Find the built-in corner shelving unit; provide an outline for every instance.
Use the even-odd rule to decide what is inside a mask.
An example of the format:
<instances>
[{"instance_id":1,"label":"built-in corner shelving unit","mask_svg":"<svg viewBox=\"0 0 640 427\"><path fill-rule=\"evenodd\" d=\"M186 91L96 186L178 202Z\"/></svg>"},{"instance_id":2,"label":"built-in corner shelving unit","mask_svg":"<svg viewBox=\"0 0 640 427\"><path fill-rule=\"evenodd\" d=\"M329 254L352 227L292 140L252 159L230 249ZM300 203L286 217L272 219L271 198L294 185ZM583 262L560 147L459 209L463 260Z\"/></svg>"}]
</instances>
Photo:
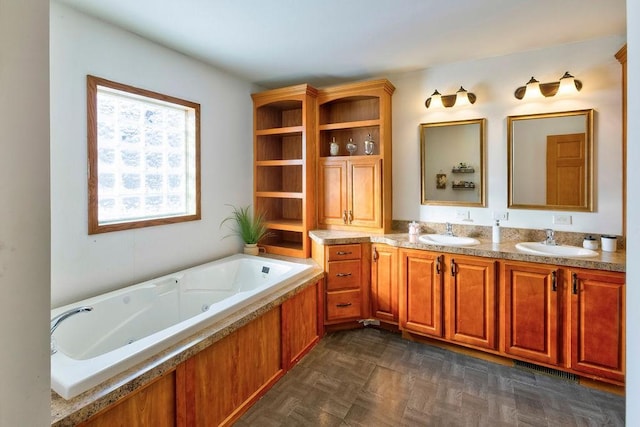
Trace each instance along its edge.
<instances>
[{"instance_id":1,"label":"built-in corner shelving unit","mask_svg":"<svg viewBox=\"0 0 640 427\"><path fill-rule=\"evenodd\" d=\"M342 85L320 90L318 94L318 142L317 146L318 164L318 224L319 228L375 232L388 232L391 227L391 97L395 89L388 80L383 79ZM373 151L365 152L365 141L373 140ZM339 146L338 152L332 153L330 144L335 141ZM349 152L346 145L350 142L356 145Z\"/></svg>"},{"instance_id":2,"label":"built-in corner shelving unit","mask_svg":"<svg viewBox=\"0 0 640 427\"><path fill-rule=\"evenodd\" d=\"M310 257L310 246L308 231L315 226L315 130L317 89L305 84L252 94L254 106L254 209L264 212L267 218L270 235L259 244L269 253L305 258Z\"/></svg>"}]
</instances>

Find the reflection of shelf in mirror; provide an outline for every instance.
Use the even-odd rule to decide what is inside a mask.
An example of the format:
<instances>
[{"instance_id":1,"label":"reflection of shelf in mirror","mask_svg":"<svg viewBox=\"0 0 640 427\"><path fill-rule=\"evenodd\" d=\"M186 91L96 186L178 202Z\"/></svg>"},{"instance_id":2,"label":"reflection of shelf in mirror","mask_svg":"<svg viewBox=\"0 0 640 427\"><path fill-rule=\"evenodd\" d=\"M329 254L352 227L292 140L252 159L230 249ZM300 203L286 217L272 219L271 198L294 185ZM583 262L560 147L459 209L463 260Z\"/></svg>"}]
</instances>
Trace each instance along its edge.
<instances>
[{"instance_id":1,"label":"reflection of shelf in mirror","mask_svg":"<svg viewBox=\"0 0 640 427\"><path fill-rule=\"evenodd\" d=\"M475 169L473 168L452 168L452 173L475 173Z\"/></svg>"},{"instance_id":2,"label":"reflection of shelf in mirror","mask_svg":"<svg viewBox=\"0 0 640 427\"><path fill-rule=\"evenodd\" d=\"M452 184L452 189L461 190L470 190L475 189L475 184L471 182L472 183L460 184Z\"/></svg>"}]
</instances>

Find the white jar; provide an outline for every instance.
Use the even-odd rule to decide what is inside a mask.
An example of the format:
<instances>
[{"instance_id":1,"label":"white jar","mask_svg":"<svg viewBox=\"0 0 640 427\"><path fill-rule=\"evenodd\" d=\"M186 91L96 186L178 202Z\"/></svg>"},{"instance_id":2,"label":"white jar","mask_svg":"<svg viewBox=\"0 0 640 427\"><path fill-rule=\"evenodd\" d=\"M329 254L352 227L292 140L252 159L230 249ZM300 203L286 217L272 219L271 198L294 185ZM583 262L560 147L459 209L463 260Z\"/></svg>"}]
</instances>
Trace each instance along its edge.
<instances>
[{"instance_id":1,"label":"white jar","mask_svg":"<svg viewBox=\"0 0 640 427\"><path fill-rule=\"evenodd\" d=\"M602 235L601 238L602 250L608 252L615 252L617 249L617 240L616 236L606 235Z\"/></svg>"},{"instance_id":2,"label":"white jar","mask_svg":"<svg viewBox=\"0 0 640 427\"><path fill-rule=\"evenodd\" d=\"M592 236L588 235L583 241L583 247L587 249L593 250L597 250L598 248L598 243L596 239Z\"/></svg>"}]
</instances>

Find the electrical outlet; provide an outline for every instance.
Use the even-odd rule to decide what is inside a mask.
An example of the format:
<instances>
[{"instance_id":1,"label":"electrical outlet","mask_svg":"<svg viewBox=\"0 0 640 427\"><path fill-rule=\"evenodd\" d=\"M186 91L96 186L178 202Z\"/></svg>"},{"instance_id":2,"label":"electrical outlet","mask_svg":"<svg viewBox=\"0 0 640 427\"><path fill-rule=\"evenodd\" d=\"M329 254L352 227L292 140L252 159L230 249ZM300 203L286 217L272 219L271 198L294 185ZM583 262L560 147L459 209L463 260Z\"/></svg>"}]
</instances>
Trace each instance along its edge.
<instances>
[{"instance_id":1,"label":"electrical outlet","mask_svg":"<svg viewBox=\"0 0 640 427\"><path fill-rule=\"evenodd\" d=\"M463 209L457 209L455 213L455 216L457 220L467 220L470 218L470 214L469 210Z\"/></svg>"},{"instance_id":2,"label":"electrical outlet","mask_svg":"<svg viewBox=\"0 0 640 427\"><path fill-rule=\"evenodd\" d=\"M492 215L493 220L507 221L508 219L508 212L506 211L494 211L493 210Z\"/></svg>"},{"instance_id":3,"label":"electrical outlet","mask_svg":"<svg viewBox=\"0 0 640 427\"><path fill-rule=\"evenodd\" d=\"M572 223L572 219L571 215L553 215L553 224L556 225L571 225Z\"/></svg>"}]
</instances>

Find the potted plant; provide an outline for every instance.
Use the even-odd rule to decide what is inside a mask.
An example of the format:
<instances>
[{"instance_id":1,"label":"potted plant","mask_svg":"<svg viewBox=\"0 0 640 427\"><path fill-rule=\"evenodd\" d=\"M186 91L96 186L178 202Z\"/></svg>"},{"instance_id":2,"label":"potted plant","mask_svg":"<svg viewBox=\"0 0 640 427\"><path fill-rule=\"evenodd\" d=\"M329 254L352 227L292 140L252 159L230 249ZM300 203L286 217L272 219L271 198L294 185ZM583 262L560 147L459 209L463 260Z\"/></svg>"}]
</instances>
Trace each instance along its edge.
<instances>
[{"instance_id":1,"label":"potted plant","mask_svg":"<svg viewBox=\"0 0 640 427\"><path fill-rule=\"evenodd\" d=\"M222 220L220 226L228 222L234 223L236 225L228 227L232 230L232 234L226 236L235 235L240 236L244 243L244 253L254 255L259 254L258 242L269 234L268 229L266 225L264 212L256 212L253 216L249 206L241 207L236 207L232 205L227 205L232 207L232 214Z\"/></svg>"}]
</instances>

